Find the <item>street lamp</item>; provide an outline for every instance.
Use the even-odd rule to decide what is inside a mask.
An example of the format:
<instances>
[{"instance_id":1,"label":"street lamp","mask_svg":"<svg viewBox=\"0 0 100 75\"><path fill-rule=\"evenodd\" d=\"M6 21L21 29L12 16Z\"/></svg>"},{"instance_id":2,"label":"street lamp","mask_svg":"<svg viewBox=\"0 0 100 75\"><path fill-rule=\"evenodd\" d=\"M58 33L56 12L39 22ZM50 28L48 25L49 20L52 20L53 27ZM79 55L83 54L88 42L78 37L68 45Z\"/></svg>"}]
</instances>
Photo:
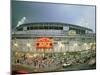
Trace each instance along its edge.
<instances>
[{"instance_id":1,"label":"street lamp","mask_svg":"<svg viewBox=\"0 0 100 75\"><path fill-rule=\"evenodd\" d=\"M18 44L16 43L13 44L15 45L13 46L18 47Z\"/></svg>"},{"instance_id":2,"label":"street lamp","mask_svg":"<svg viewBox=\"0 0 100 75\"><path fill-rule=\"evenodd\" d=\"M14 43L14 50L18 50L18 44L16 43Z\"/></svg>"},{"instance_id":3,"label":"street lamp","mask_svg":"<svg viewBox=\"0 0 100 75\"><path fill-rule=\"evenodd\" d=\"M86 50L90 49L90 46L86 43L84 43L85 48ZM92 44L91 42L90 45Z\"/></svg>"},{"instance_id":4,"label":"street lamp","mask_svg":"<svg viewBox=\"0 0 100 75\"><path fill-rule=\"evenodd\" d=\"M91 47L93 43L90 43L90 45Z\"/></svg>"},{"instance_id":5,"label":"street lamp","mask_svg":"<svg viewBox=\"0 0 100 75\"><path fill-rule=\"evenodd\" d=\"M28 43L26 44L30 51L31 46L31 45L32 44Z\"/></svg>"},{"instance_id":6,"label":"street lamp","mask_svg":"<svg viewBox=\"0 0 100 75\"><path fill-rule=\"evenodd\" d=\"M77 51L78 45L76 41L73 46L74 51Z\"/></svg>"},{"instance_id":7,"label":"street lamp","mask_svg":"<svg viewBox=\"0 0 100 75\"><path fill-rule=\"evenodd\" d=\"M59 47L63 49L64 47L64 45L60 42L58 42Z\"/></svg>"},{"instance_id":8,"label":"street lamp","mask_svg":"<svg viewBox=\"0 0 100 75\"><path fill-rule=\"evenodd\" d=\"M62 44L58 45L62 48L64 48L64 45Z\"/></svg>"},{"instance_id":9,"label":"street lamp","mask_svg":"<svg viewBox=\"0 0 100 75\"><path fill-rule=\"evenodd\" d=\"M27 43L27 47L31 47L31 44L29 43Z\"/></svg>"},{"instance_id":10,"label":"street lamp","mask_svg":"<svg viewBox=\"0 0 100 75\"><path fill-rule=\"evenodd\" d=\"M74 47L77 47L79 45L76 43L75 42Z\"/></svg>"}]
</instances>

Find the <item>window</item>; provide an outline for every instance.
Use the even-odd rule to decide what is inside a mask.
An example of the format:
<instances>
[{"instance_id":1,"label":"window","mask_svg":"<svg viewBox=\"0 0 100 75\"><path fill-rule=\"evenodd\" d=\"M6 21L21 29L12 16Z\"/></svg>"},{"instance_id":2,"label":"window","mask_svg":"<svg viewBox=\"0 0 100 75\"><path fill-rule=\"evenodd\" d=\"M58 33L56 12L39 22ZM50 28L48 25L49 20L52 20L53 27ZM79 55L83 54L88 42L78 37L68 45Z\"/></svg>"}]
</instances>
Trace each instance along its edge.
<instances>
[{"instance_id":1,"label":"window","mask_svg":"<svg viewBox=\"0 0 100 75\"><path fill-rule=\"evenodd\" d=\"M29 27L27 27L27 30L29 30Z\"/></svg>"},{"instance_id":2,"label":"window","mask_svg":"<svg viewBox=\"0 0 100 75\"><path fill-rule=\"evenodd\" d=\"M32 25L30 28L30 30L33 30L34 29Z\"/></svg>"},{"instance_id":3,"label":"window","mask_svg":"<svg viewBox=\"0 0 100 75\"><path fill-rule=\"evenodd\" d=\"M36 29L42 30L46 30L50 29L55 30L63 30L63 26L59 26L49 25L35 25L27 27L27 30L38 30Z\"/></svg>"}]
</instances>

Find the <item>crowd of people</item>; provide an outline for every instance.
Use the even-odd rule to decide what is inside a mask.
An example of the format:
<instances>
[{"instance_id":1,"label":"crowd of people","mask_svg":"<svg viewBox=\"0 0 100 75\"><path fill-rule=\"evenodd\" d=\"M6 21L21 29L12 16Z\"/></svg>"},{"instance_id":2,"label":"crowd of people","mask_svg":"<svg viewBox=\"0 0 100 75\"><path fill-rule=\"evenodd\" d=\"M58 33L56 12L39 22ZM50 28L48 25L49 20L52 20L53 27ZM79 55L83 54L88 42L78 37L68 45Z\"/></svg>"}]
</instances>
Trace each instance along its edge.
<instances>
[{"instance_id":1,"label":"crowd of people","mask_svg":"<svg viewBox=\"0 0 100 75\"><path fill-rule=\"evenodd\" d=\"M87 50L89 51L85 50L83 51L76 52L72 52L58 53L51 53L37 54L36 56L34 52L33 56L31 53L31 56L27 55L27 53L23 53L22 55L18 56L15 55L13 61L14 65L15 64L27 65L34 68L46 68L55 67L62 66L64 63L72 65L75 64L89 64L90 60L97 58L96 57L96 55L95 50ZM94 64L97 62L94 60L93 64Z\"/></svg>"}]
</instances>

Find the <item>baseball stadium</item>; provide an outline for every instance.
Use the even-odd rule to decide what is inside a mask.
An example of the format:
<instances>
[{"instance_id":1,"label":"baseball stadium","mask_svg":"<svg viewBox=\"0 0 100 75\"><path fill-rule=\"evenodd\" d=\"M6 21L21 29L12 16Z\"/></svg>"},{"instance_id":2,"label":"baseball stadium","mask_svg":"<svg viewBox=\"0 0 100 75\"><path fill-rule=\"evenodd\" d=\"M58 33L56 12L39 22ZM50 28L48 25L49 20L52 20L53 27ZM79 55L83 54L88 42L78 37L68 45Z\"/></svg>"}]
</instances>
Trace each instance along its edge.
<instances>
[{"instance_id":1,"label":"baseball stadium","mask_svg":"<svg viewBox=\"0 0 100 75\"><path fill-rule=\"evenodd\" d=\"M54 22L35 22L31 23L25 23L15 28L15 31L12 31L11 35L12 35L11 43L12 45L11 49L12 51L12 72L15 73L36 73L40 72L40 73L44 72L63 71L69 71L80 70L95 69L96 67L96 35L93 31L92 29L77 25L64 23Z\"/></svg>"}]
</instances>

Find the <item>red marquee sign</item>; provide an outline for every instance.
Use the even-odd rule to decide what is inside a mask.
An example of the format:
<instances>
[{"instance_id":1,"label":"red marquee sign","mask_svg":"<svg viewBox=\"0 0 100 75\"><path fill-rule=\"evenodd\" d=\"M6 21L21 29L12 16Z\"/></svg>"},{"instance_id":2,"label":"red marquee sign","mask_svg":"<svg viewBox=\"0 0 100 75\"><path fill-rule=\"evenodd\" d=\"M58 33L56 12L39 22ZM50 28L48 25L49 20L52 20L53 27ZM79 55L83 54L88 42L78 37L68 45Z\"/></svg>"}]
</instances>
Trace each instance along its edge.
<instances>
[{"instance_id":1,"label":"red marquee sign","mask_svg":"<svg viewBox=\"0 0 100 75\"><path fill-rule=\"evenodd\" d=\"M48 38L39 38L38 40L37 38L36 44L36 48L40 48L43 49L41 48L45 49L52 48L53 47L52 40Z\"/></svg>"}]
</instances>

